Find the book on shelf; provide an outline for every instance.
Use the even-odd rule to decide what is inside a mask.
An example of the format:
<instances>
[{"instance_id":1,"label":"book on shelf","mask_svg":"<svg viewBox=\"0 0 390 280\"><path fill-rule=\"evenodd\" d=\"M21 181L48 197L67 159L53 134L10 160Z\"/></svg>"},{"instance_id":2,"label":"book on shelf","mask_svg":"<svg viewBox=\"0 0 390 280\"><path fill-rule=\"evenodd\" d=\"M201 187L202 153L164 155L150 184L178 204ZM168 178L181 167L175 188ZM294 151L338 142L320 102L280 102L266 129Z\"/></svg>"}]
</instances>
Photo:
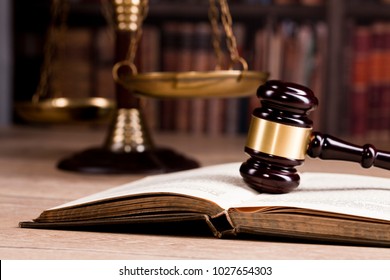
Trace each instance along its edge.
<instances>
[{"instance_id":1,"label":"book on shelf","mask_svg":"<svg viewBox=\"0 0 390 280\"><path fill-rule=\"evenodd\" d=\"M320 106L312 113L313 129L318 130L322 130L321 125L321 118L325 113L324 106L320 105L324 103L325 103L326 95L324 92L324 86L326 78L326 62L328 58L327 42L328 40L328 29L326 23L320 22L314 26L315 33L315 47L316 51L314 54L314 67L313 72L310 83L310 87L315 94L319 102Z\"/></svg>"},{"instance_id":2,"label":"book on shelf","mask_svg":"<svg viewBox=\"0 0 390 280\"><path fill-rule=\"evenodd\" d=\"M213 51L211 44L212 40L212 32L210 24L208 22L200 21L202 22L195 23L194 30L195 41L194 44L192 64L193 71L210 71L214 65L215 61ZM192 134L196 135L200 135L204 133L206 129L207 118L206 117L207 104L207 100L202 98L193 98L191 102L190 129Z\"/></svg>"},{"instance_id":3,"label":"book on shelf","mask_svg":"<svg viewBox=\"0 0 390 280\"><path fill-rule=\"evenodd\" d=\"M377 246L390 246L390 178L371 177L359 175L326 173L302 173L300 186L290 193L279 195L259 193L246 185L239 173L240 162L233 162L166 174L150 176L43 211L36 219L19 223L22 228L76 229L105 229L109 231L120 225L124 226L129 233L147 224L154 234L158 234L160 229L165 229L169 226L173 232L180 229L180 225L196 223L205 224L216 237L238 238L246 234L259 239L272 237L305 239L309 241L344 243Z\"/></svg>"},{"instance_id":4,"label":"book on shelf","mask_svg":"<svg viewBox=\"0 0 390 280\"><path fill-rule=\"evenodd\" d=\"M350 74L349 88L350 94L349 98L352 100L350 115L350 128L352 135L360 137L364 136L368 129L367 126L367 119L369 107L367 106L369 91L368 92L369 76L369 64L370 36L369 28L365 26L356 27L352 24L351 28L352 30L351 34L352 46L346 50L346 55L351 54L349 58L346 56L349 61Z\"/></svg>"},{"instance_id":5,"label":"book on shelf","mask_svg":"<svg viewBox=\"0 0 390 280\"><path fill-rule=\"evenodd\" d=\"M379 21L368 25L350 23L350 29L352 34L349 45L351 55L346 57L346 65L350 65L350 78L347 82L347 87L350 93L349 97L352 102L350 115L351 123L350 131L353 136L364 137L385 141L389 139L390 135L390 120L389 116L390 94L390 80L388 68L388 56L390 48L389 37L390 24Z\"/></svg>"},{"instance_id":6,"label":"book on shelf","mask_svg":"<svg viewBox=\"0 0 390 280\"><path fill-rule=\"evenodd\" d=\"M321 105L326 96L323 91L325 76L325 66L327 54L327 26L322 20L315 23L304 23L288 20L283 20L275 23L271 22L262 27L257 29L254 35L253 52L253 69L257 71L265 71L270 73L270 79L276 79L288 81L304 85L312 89L319 100ZM314 111L312 117L317 130L321 130L320 126L321 107ZM251 112L260 105L258 99L254 94L249 101L249 111Z\"/></svg>"},{"instance_id":7,"label":"book on shelf","mask_svg":"<svg viewBox=\"0 0 390 280\"><path fill-rule=\"evenodd\" d=\"M242 98L228 98L223 100L224 104L224 114L222 120L223 133L226 135L236 135L240 133L240 118L243 113L245 116L248 111L248 106L245 107L245 110L242 111L242 103L246 104L248 97ZM246 60L247 60L246 50L247 30L246 26L243 23L239 22L234 24L233 29L233 34L235 35L237 48L239 54ZM236 65L233 65L233 69L242 70L242 65L236 62ZM252 96L256 94L256 90L253 90Z\"/></svg>"},{"instance_id":8,"label":"book on shelf","mask_svg":"<svg viewBox=\"0 0 390 280\"><path fill-rule=\"evenodd\" d=\"M385 42L383 62L383 72L384 90L383 111L382 123L382 127L386 132L386 140L390 140L390 109L389 111L390 105L390 22L387 22L385 28L384 36L385 38Z\"/></svg>"},{"instance_id":9,"label":"book on shelf","mask_svg":"<svg viewBox=\"0 0 390 280\"><path fill-rule=\"evenodd\" d=\"M177 54L177 58L175 67L175 71L180 72L186 72L193 71L193 62L194 58L193 54L195 42L195 38L196 39L194 30L195 28L194 24L190 22L185 22L181 23L177 23L179 27L177 31L177 46L176 50ZM174 130L178 132L190 132L191 103L190 105L191 100L187 98L180 98L176 100L175 99L174 104L176 114L174 126Z\"/></svg>"},{"instance_id":10,"label":"book on shelf","mask_svg":"<svg viewBox=\"0 0 390 280\"><path fill-rule=\"evenodd\" d=\"M178 40L180 29L180 24L177 22L168 21L170 22L164 22L161 28L161 49L162 63L161 68L163 72L177 72L177 67L176 69L178 58ZM165 131L173 131L175 128L175 120L176 114L175 105L175 101L171 99L161 99L159 103L159 129Z\"/></svg>"},{"instance_id":11,"label":"book on shelf","mask_svg":"<svg viewBox=\"0 0 390 280\"><path fill-rule=\"evenodd\" d=\"M59 43L57 56L52 63L52 66L55 72L55 76L52 82L56 88L57 86L64 97L74 98L92 96L96 93L92 91L92 83L97 81L92 79L95 71L92 66L94 62L90 54L96 50L92 44L93 34L87 28L78 28L80 29L70 30L63 34Z\"/></svg>"},{"instance_id":12,"label":"book on shelf","mask_svg":"<svg viewBox=\"0 0 390 280\"><path fill-rule=\"evenodd\" d=\"M115 99L115 82L112 75L112 67L114 63L115 52L115 48L114 35L112 31L109 27L105 27L94 31L95 36L92 40L96 46L96 50L93 54L95 62L94 61L92 65L94 69L96 78L95 77L96 82L92 82L93 92L95 93L94 96L98 96L108 98Z\"/></svg>"},{"instance_id":13,"label":"book on shelf","mask_svg":"<svg viewBox=\"0 0 390 280\"><path fill-rule=\"evenodd\" d=\"M383 107L382 106L382 102L384 101L383 74L383 66L384 42L384 31L385 31L383 22L376 22L370 26L371 33L370 40L369 65L369 95L368 104L370 109L368 117L369 125L369 129L368 133L372 134L374 137L378 137L382 131L381 123Z\"/></svg>"},{"instance_id":14,"label":"book on shelf","mask_svg":"<svg viewBox=\"0 0 390 280\"><path fill-rule=\"evenodd\" d=\"M161 38L161 33L159 27L151 25L143 25L143 31L139 47L137 52L139 64L138 69L140 73L147 73L156 72L160 69L161 59L161 54L159 45ZM158 129L160 125L159 121L160 117L159 114L159 110L160 100L153 98L142 98L142 109L144 113L145 120L147 123L149 129L154 130Z\"/></svg>"}]
</instances>

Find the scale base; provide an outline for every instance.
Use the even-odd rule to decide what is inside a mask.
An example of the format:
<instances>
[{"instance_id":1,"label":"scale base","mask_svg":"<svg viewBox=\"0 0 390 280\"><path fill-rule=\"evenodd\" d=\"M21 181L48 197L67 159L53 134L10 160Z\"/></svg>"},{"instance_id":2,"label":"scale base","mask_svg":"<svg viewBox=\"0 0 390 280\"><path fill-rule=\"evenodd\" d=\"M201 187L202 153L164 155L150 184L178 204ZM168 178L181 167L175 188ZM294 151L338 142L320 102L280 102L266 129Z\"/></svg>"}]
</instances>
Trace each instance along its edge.
<instances>
[{"instance_id":1,"label":"scale base","mask_svg":"<svg viewBox=\"0 0 390 280\"><path fill-rule=\"evenodd\" d=\"M199 167L199 163L194 160L188 158L168 148L155 148L142 152L114 152L105 148L92 148L82 151L60 161L57 166L60 169L68 171L73 171L82 173L99 174L136 174L159 173L166 173L190 169Z\"/></svg>"}]
</instances>

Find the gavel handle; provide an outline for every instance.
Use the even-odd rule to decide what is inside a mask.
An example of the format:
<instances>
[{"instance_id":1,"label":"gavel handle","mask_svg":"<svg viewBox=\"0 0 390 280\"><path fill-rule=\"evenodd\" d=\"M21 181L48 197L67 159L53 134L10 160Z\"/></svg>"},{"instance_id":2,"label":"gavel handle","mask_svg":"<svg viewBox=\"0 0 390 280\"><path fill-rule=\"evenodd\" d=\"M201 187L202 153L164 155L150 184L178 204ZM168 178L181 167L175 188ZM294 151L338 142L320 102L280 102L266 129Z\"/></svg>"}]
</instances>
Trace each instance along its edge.
<instances>
[{"instance_id":1,"label":"gavel handle","mask_svg":"<svg viewBox=\"0 0 390 280\"><path fill-rule=\"evenodd\" d=\"M385 169L390 170L390 153L388 152L377 150L372 144L366 144L360 147L341 140L329 135L317 132L313 132L311 136L311 140L308 147L307 154L311 157L315 158L318 157L322 159L351 161L360 163L362 167L369 168L373 166Z\"/></svg>"}]
</instances>

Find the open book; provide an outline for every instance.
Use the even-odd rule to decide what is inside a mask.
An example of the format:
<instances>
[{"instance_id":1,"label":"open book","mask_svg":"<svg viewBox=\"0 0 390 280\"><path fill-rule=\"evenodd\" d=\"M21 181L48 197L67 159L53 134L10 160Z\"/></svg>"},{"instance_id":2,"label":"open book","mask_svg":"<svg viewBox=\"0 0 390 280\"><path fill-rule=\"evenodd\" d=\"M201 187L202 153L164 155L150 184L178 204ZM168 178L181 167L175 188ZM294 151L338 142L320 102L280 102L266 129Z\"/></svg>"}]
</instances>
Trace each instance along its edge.
<instances>
[{"instance_id":1,"label":"open book","mask_svg":"<svg viewBox=\"0 0 390 280\"><path fill-rule=\"evenodd\" d=\"M46 210L36 220L20 223L20 227L41 228L72 228L92 226L108 227L120 224L130 228L136 228L144 224L157 224L156 230L161 225L184 222L201 221L208 225L214 235L220 237L244 234L253 234L261 236L272 236L373 245L390 246L390 179L355 175L323 173L302 173L300 186L291 193L278 195L260 194L246 185L239 173L240 162L223 164L167 174L151 176Z\"/></svg>"}]
</instances>

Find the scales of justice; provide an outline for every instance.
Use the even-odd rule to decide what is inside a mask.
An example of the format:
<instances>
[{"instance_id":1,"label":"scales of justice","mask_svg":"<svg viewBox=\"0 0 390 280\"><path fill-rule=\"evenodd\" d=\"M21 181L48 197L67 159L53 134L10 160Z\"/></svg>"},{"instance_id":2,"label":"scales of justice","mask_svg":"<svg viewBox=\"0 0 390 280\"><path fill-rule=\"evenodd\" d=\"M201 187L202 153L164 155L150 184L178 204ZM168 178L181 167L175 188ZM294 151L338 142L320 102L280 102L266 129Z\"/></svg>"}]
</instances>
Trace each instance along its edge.
<instances>
[{"instance_id":1,"label":"scales of justice","mask_svg":"<svg viewBox=\"0 0 390 280\"><path fill-rule=\"evenodd\" d=\"M199 166L198 162L172 149L158 146L153 141L144 119L142 110L143 98L175 99L184 98L233 98L253 95L258 87L268 79L268 73L248 70L247 62L239 54L232 28L232 18L226 0L209 0L209 16L212 33L212 44L217 62L213 71L163 72L138 72L135 60L142 35L143 22L147 16L149 5L148 0L102 0L101 4L108 22L115 28L115 64L112 69L114 79L116 83L115 101L99 97L79 98L71 98L59 97L59 91L50 83L54 72L51 66L55 46L59 40L59 34L66 22L67 0L52 0L52 13L53 21L49 30L40 82L37 90L31 102L18 104L16 110L21 116L30 121L51 123L100 121L108 118L112 121L102 147L89 148L59 161L58 168L64 170L88 173L104 174L127 173L162 173L195 168ZM229 53L225 57L221 45L223 37Z\"/></svg>"}]
</instances>

